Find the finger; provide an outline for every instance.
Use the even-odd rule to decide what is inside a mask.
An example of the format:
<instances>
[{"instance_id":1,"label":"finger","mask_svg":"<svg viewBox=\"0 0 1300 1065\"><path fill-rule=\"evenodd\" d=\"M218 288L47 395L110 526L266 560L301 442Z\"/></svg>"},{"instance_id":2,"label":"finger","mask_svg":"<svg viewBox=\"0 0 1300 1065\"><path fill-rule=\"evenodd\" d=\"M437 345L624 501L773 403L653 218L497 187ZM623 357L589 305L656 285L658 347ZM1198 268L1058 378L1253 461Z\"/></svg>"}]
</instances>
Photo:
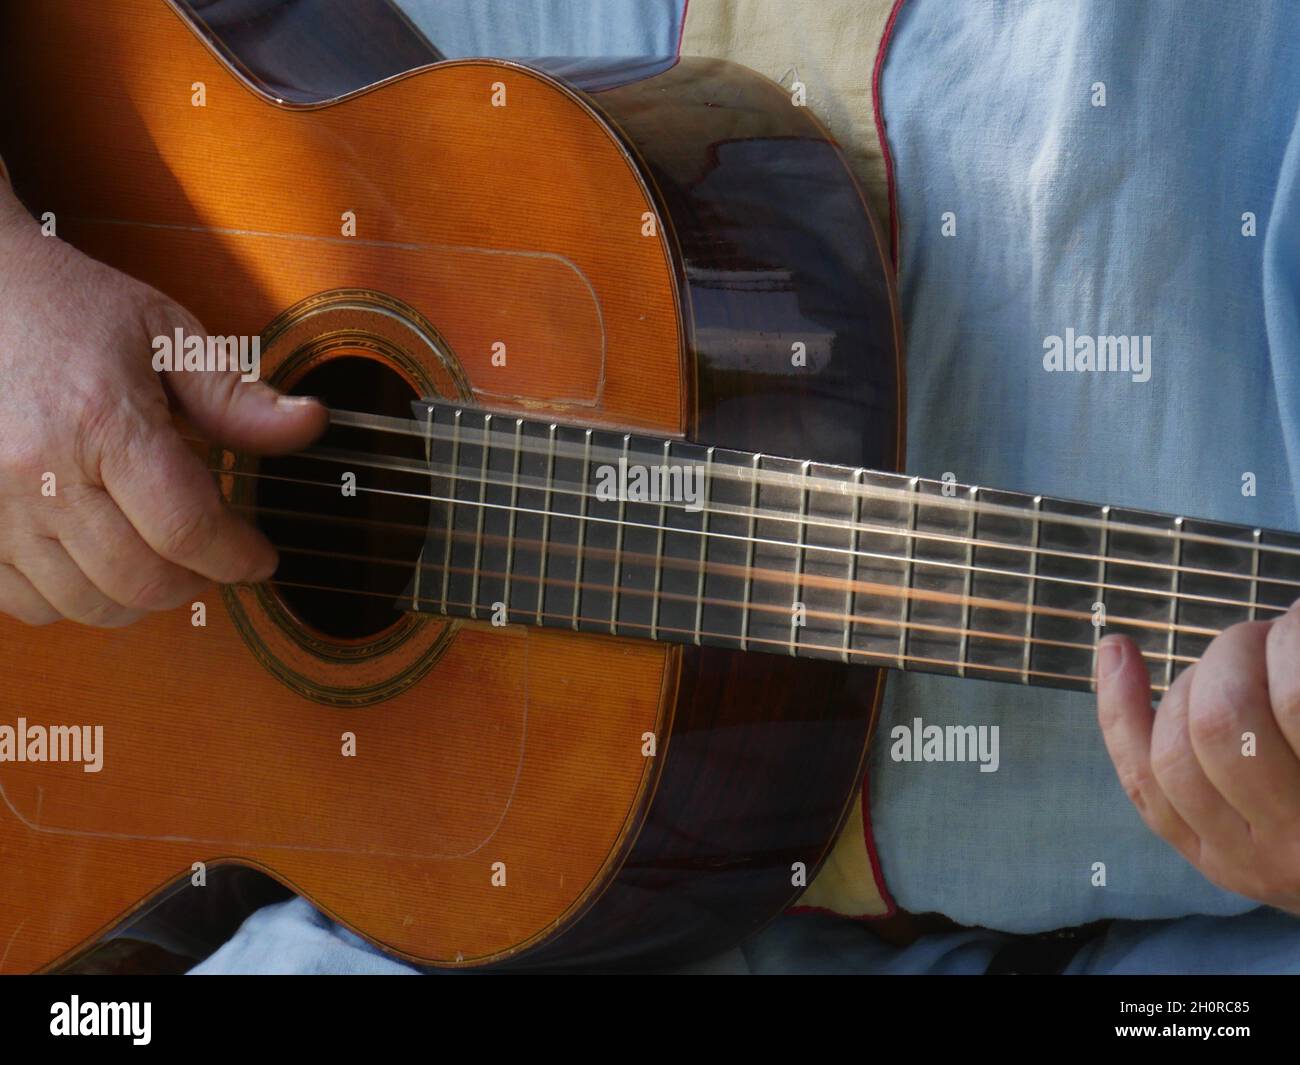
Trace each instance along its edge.
<instances>
[{"instance_id":1,"label":"finger","mask_svg":"<svg viewBox=\"0 0 1300 1065\"><path fill-rule=\"evenodd\" d=\"M225 583L267 579L277 566L277 555L265 537L226 508L215 484L201 460L183 442L168 420L140 421L113 446L105 448L99 471L106 491L144 541L163 558L210 579Z\"/></svg>"},{"instance_id":2,"label":"finger","mask_svg":"<svg viewBox=\"0 0 1300 1065\"><path fill-rule=\"evenodd\" d=\"M36 626L49 624L60 619L61 615L32 585L23 574L10 564L0 564L0 610L26 624Z\"/></svg>"},{"instance_id":3,"label":"finger","mask_svg":"<svg viewBox=\"0 0 1300 1065\"><path fill-rule=\"evenodd\" d=\"M1215 638L1203 655L1191 686L1188 725L1193 750L1210 782L1252 829L1268 832L1295 821L1300 795L1300 764L1274 718L1269 689L1266 645L1273 622L1235 624Z\"/></svg>"},{"instance_id":4,"label":"finger","mask_svg":"<svg viewBox=\"0 0 1300 1065\"><path fill-rule=\"evenodd\" d=\"M280 454L303 449L323 433L328 425L328 411L318 400L310 397L283 395L261 381L243 381L235 372L201 371L170 374L167 384L184 414L200 433L223 446L263 454Z\"/></svg>"},{"instance_id":5,"label":"finger","mask_svg":"<svg viewBox=\"0 0 1300 1065\"><path fill-rule=\"evenodd\" d=\"M192 425L207 438L228 447L265 454L284 453L301 449L323 433L328 424L328 412L320 402L309 397L284 396L256 378L259 368L246 358L242 367L236 353L227 348L218 353L214 345L213 353L225 356L228 369L163 371L162 381ZM210 338L198 321L181 306L166 302L150 312L147 327L153 335L172 337L178 328L184 337L198 337L205 343L205 357Z\"/></svg>"},{"instance_id":6,"label":"finger","mask_svg":"<svg viewBox=\"0 0 1300 1065\"><path fill-rule=\"evenodd\" d=\"M1273 715L1279 729L1295 757L1300 759L1300 599L1285 614L1273 622L1266 641L1267 680Z\"/></svg>"},{"instance_id":7,"label":"finger","mask_svg":"<svg viewBox=\"0 0 1300 1065\"><path fill-rule=\"evenodd\" d=\"M1200 667L1194 664L1176 678L1157 708L1152 736L1151 765L1159 786L1177 812L1202 841L1222 848L1247 836L1247 824L1209 780L1193 749L1188 726L1190 692Z\"/></svg>"},{"instance_id":8,"label":"finger","mask_svg":"<svg viewBox=\"0 0 1300 1065\"><path fill-rule=\"evenodd\" d=\"M59 541L39 535L25 546L21 557L15 558L16 566L37 591L62 617L87 625L99 627L117 627L129 624L141 617L141 612L126 608L108 598L91 582L73 561Z\"/></svg>"},{"instance_id":9,"label":"finger","mask_svg":"<svg viewBox=\"0 0 1300 1065\"><path fill-rule=\"evenodd\" d=\"M59 538L73 561L94 585L108 597L123 606L144 611L170 610L193 600L209 584L205 578L163 558L147 545L106 492L94 485L81 488L67 512Z\"/></svg>"},{"instance_id":10,"label":"finger","mask_svg":"<svg viewBox=\"0 0 1300 1065\"><path fill-rule=\"evenodd\" d=\"M1121 784L1148 826L1187 857L1199 853L1199 840L1162 791L1151 768L1151 744L1154 722L1151 700L1150 677L1139 649L1129 638L1109 635L1099 645L1097 686L1099 719L1105 743Z\"/></svg>"}]
</instances>

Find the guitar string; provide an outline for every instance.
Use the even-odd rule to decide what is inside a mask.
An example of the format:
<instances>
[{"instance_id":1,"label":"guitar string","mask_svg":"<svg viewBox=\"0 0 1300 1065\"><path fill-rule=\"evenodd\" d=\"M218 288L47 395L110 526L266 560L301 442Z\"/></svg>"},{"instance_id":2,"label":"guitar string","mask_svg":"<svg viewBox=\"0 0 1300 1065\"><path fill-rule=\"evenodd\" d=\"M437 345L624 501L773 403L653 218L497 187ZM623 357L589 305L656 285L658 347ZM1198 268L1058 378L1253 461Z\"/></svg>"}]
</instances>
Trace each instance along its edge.
<instances>
[{"instance_id":1,"label":"guitar string","mask_svg":"<svg viewBox=\"0 0 1300 1065\"><path fill-rule=\"evenodd\" d=\"M872 523L792 515L781 512L711 503L694 512L758 521L777 521L854 533L866 532L912 540L920 539L1000 550L1149 569L1221 579L1271 583L1300 589L1300 579L1258 576L1184 565L1015 544L928 530L902 530ZM469 484L570 495L600 501L598 495L577 482L561 480L556 488L553 479L526 477L505 480L452 472L454 467L431 463L411 465L394 458L332 449L312 448L296 454L300 457L339 464L354 464L422 476L434 476ZM670 505L675 512L683 509L679 503L630 501L639 506ZM1145 589L1133 586L1114 586L1126 591L1160 593L1160 589ZM1097 582L1078 579L1054 578L1096 588ZM1249 602L1219 599L1223 605L1250 606ZM858 552L863 557L902 558L870 552ZM302 483L338 489L337 485L303 481ZM988 572L1017 576L1016 571L994 570ZM1254 547L1238 542L1237 547L1251 552ZM1216 601L1214 597L1190 595L1203 601ZM429 501L446 501L434 496L425 496ZM784 542L755 540L775 545ZM821 549L845 551L827 546Z\"/></svg>"},{"instance_id":2,"label":"guitar string","mask_svg":"<svg viewBox=\"0 0 1300 1065\"><path fill-rule=\"evenodd\" d=\"M1027 637L978 629L874 617L808 608L806 617L855 625L870 625L891 629L905 629L961 636L970 636L1011 643L1021 647L1026 643L1092 652L1094 644L1037 637ZM417 562L301 547L276 543L277 550L288 553L394 566L406 569L417 569ZM652 589L620 586L617 594L673 600L694 604L701 602L707 605L737 610L737 602L733 600L689 595ZM586 581L575 581L560 577L513 573L513 580L522 583L572 589L579 592L589 590L609 595L613 594L612 586ZM1194 656L1142 651L1142 657L1153 661L1189 664L1199 660ZM504 579L504 571L452 566L450 572L461 575ZM750 603L749 609L789 617L790 607L770 603ZM417 613L440 612L441 597L435 596L427 599L419 597L418 602L429 602L434 609ZM518 606L509 608L511 612L535 616L536 611ZM406 600L408 596L395 594L389 597L398 603ZM612 559L615 552L608 549L597 550ZM477 610L490 613L492 607L479 604ZM744 640L748 636L736 635L731 639ZM466 532L460 535L467 539L474 535ZM561 545L575 552L575 545ZM505 537L489 537L504 543ZM612 618L612 624L623 625L621 621ZM269 583L279 583L273 576Z\"/></svg>"},{"instance_id":3,"label":"guitar string","mask_svg":"<svg viewBox=\"0 0 1300 1065\"><path fill-rule=\"evenodd\" d=\"M1241 601L1181 592L1175 594L1165 589L1147 589L1136 586L1105 583L1074 578L1057 577L962 564L945 560L909 559L905 556L850 551L846 549L834 549L806 543L802 547L805 552L812 551L835 550L853 557L931 565L966 572L1030 581L1059 583L1077 587L1140 594L1151 594L1166 598L1178 598L1208 605L1248 609L1252 607L1282 614L1287 613L1288 607L1258 602ZM427 525L330 515L257 505L230 503L230 507L262 513L347 524L368 524L387 529L405 530L426 535L431 531ZM692 570L698 569L698 564L690 560L673 559L667 556L644 553L630 555L653 562L656 558L666 562L678 562ZM548 544L548 549L561 547L576 551L575 545L564 545L548 539L520 541L532 545ZM582 520L580 516L552 511L540 511L543 517L565 517L576 522ZM375 557L371 561L383 563L407 564L401 561ZM471 506L479 506L478 501L458 501ZM584 554L595 553L596 549L584 547ZM743 572L780 572L754 570L751 566ZM648 531L656 531L659 526L648 526ZM798 549L799 545L789 544L790 549ZM323 557L330 557L330 552L322 552ZM662 527L669 531L679 531L668 527ZM366 560L359 556L357 560Z\"/></svg>"},{"instance_id":4,"label":"guitar string","mask_svg":"<svg viewBox=\"0 0 1300 1065\"><path fill-rule=\"evenodd\" d=\"M1031 614L1092 622L1093 613L1039 604L1016 603L951 593L804 573L798 579L802 585L816 585L828 591L866 595L967 606L1013 613L1023 616ZM1217 636L1222 630L1184 624L1174 624L1110 614L1107 623L1112 626L1122 624L1164 633L1176 632L1211 637ZM752 581L755 574L764 574L760 579L789 584L795 583L795 577L782 571L756 569L752 567L704 561L703 571ZM646 565L665 564L697 574L702 566L695 560L623 550L619 553L622 558L643 561ZM326 516L245 504L236 504L239 508L256 512L272 509L287 516L314 521ZM481 542L483 533L454 529L452 535ZM540 548L544 541L529 538L514 537L512 542ZM504 510L519 510L505 505L484 504L477 501L457 500L464 506L496 506ZM546 540L548 551L561 549L578 551L577 545L562 545ZM598 519L554 512L544 512L576 521ZM404 523L404 527L428 535L427 527ZM404 495L389 490L358 487L362 490L384 494ZM585 544L581 550L584 557L601 550ZM442 571L442 566L425 562L419 569ZM737 609L744 609L744 600L735 600L730 604ZM480 574L504 577L504 572L495 573L479 569ZM243 476L278 478L244 471ZM1285 608L1269 606L1273 610L1285 613ZM1029 574L1015 574L1023 579L1031 579ZM333 520L347 522L352 519L335 518ZM401 564L415 567L415 562ZM387 527L392 523L376 523ZM492 537L503 542L506 538ZM792 548L797 545L781 544ZM332 490L337 486L327 485Z\"/></svg>"},{"instance_id":5,"label":"guitar string","mask_svg":"<svg viewBox=\"0 0 1300 1065\"><path fill-rule=\"evenodd\" d=\"M923 663L944 668L942 672L958 666L950 660L849 648L847 655L880 660L882 666L896 665L899 661ZM1018 677L1040 677L1079 683L1089 683L1088 678L1048 671L967 663L965 669L1007 673ZM385 593L304 582L273 581L284 586L340 594L349 594L383 598L392 601L397 598ZM826 645L799 644L804 651L823 651L834 657L842 657L847 651L842 647ZM657 631L680 634L694 639L697 630L659 625ZM700 631L700 637L734 642L740 638L732 634ZM788 641L750 636L750 642L770 644L788 651ZM543 611L541 616L557 618L569 624L575 619L571 612L560 613ZM609 620L578 615L577 622L606 626ZM650 623L629 622L621 624L628 628L651 630ZM468 611L470 604L454 600L447 606ZM1152 683L1151 691L1165 692L1167 685ZM603 635L598 631L580 630L589 635ZM537 612L529 610L521 612L535 618ZM436 613L431 611L418 611L419 615Z\"/></svg>"},{"instance_id":6,"label":"guitar string","mask_svg":"<svg viewBox=\"0 0 1300 1065\"><path fill-rule=\"evenodd\" d=\"M889 488L802 474L756 469L749 465L713 464L710 476L738 480L747 486L756 480L761 485L885 500L909 503L915 494L911 488ZM491 430L461 426L456 430L414 420L329 408L331 424L443 442L459 440L460 446L479 446L515 448L515 440L498 432L494 443ZM1277 544L1257 544L1214 535L1171 529L1159 529L1134 523L1047 511L1040 513L1041 523L1070 525L1091 530L1107 529L1112 534L1119 532L1157 539L1171 539L1300 558L1300 548ZM917 504L1004 517L1019 521L1027 520L1025 511L1014 506L940 496L919 496ZM626 455L622 449L591 445L591 460L604 459L606 464L615 465ZM582 459L587 453L587 446L556 441L556 457ZM525 439L518 443L521 451L542 456L550 454L550 441L534 443ZM517 415L505 415L453 407L500 420L552 425ZM567 426L576 430L619 435L616 430ZM927 479L887 473L883 475L913 482ZM1296 537L1300 534L1262 528L1258 531ZM636 453L656 461L662 456L654 452ZM724 452L731 449L691 445ZM687 445L688 441L667 440L663 442ZM976 486L954 485L969 490ZM842 467L856 473L857 467Z\"/></svg>"},{"instance_id":7,"label":"guitar string","mask_svg":"<svg viewBox=\"0 0 1300 1065\"><path fill-rule=\"evenodd\" d=\"M928 566L1047 583L1055 583L1148 596L1192 601L1237 608L1286 612L1286 606L1208 596L1178 590L1135 586L978 566L947 560L926 559L820 544L801 544L720 532L713 529L688 529L559 511L422 493L414 493L357 485L357 491L429 502L438 502L514 513L638 529L643 531L673 533L746 543L757 543L782 549L813 551L876 560ZM264 480L339 491L338 484L237 469L209 468L209 472L225 476ZM1143 568L1165 568L1137 561L1087 555L1078 557L1088 561L1122 562ZM1000 548L1004 545L960 537L961 542ZM1245 576L1206 571L1207 575L1224 578ZM1260 577L1260 581L1290 585L1294 582ZM448 475L448 479L480 484L478 478L456 478ZM1183 568L1182 572L1202 572ZM906 533L891 534L906 538ZM427 532L427 526L415 527Z\"/></svg>"},{"instance_id":8,"label":"guitar string","mask_svg":"<svg viewBox=\"0 0 1300 1065\"><path fill-rule=\"evenodd\" d=\"M752 509L711 503L691 513L715 514L757 521L777 521L839 530L857 535L864 532L910 540L924 540L973 546L1013 553L1056 557L1144 569L1156 569L1180 575L1185 574L1251 583L1257 587L1261 582L1300 589L1300 580L1210 569L1203 567L1094 554L1004 542L926 530L897 529L872 523L797 516L758 508ZM523 476L517 482L450 472L453 467L430 463L414 466L385 457L323 449L308 449L295 456L344 464L353 464L423 476L436 476L459 482L575 496L599 501L599 496L574 482L561 481L547 489L547 480ZM1130 586L1113 586L1121 590L1186 598L1196 597L1211 603L1216 598ZM338 490L339 485L280 477L282 481ZM210 467L208 471L230 475L259 476L251 471ZM412 493L404 494L429 501L449 501L449 497ZM1254 553L1256 545L1231 540L1236 549ZM1250 606L1248 601L1218 599L1223 605ZM1098 587L1094 581L1046 578ZM861 551L862 557L897 558L901 557ZM986 571L1021 577L1016 571L990 569ZM632 501L634 505L654 506L660 503ZM683 509L680 504L664 502L675 511ZM798 546L780 541L765 541L780 546ZM926 564L943 564L939 561L915 559ZM837 550L828 546L815 545L821 550ZM668 527L669 531L690 532ZM619 522L635 527L638 523ZM1258 545L1262 552L1267 545Z\"/></svg>"}]
</instances>

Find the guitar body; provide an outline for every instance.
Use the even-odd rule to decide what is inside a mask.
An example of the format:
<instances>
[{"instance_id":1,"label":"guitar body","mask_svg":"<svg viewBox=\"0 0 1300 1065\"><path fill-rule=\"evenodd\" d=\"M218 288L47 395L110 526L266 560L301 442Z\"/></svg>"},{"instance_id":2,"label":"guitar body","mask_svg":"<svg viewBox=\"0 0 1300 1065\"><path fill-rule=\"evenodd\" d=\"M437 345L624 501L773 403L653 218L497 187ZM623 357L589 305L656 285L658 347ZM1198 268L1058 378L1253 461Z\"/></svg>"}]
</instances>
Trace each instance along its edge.
<instances>
[{"instance_id":1,"label":"guitar body","mask_svg":"<svg viewBox=\"0 0 1300 1065\"><path fill-rule=\"evenodd\" d=\"M0 149L16 190L35 214L53 213L59 236L181 301L215 334L262 337L262 375L287 388L340 388L354 410L373 392L440 395L489 409L880 469L896 468L900 431L897 317L876 231L842 155L812 117L773 83L715 60L524 66L475 59L414 67L427 47L384 3L351 4L341 23L204 25L202 12L154 0L91 4L9 4L0 18L5 113ZM445 966L666 964L724 949L793 902L796 862L812 881L858 789L882 674L862 666L416 614L350 629L265 586L209 590L201 611L178 610L118 631L0 622L4 724L102 726L102 764L0 761L0 971L64 967L162 898L197 898L203 873L234 864L262 870L383 949L420 963Z\"/></svg>"}]
</instances>

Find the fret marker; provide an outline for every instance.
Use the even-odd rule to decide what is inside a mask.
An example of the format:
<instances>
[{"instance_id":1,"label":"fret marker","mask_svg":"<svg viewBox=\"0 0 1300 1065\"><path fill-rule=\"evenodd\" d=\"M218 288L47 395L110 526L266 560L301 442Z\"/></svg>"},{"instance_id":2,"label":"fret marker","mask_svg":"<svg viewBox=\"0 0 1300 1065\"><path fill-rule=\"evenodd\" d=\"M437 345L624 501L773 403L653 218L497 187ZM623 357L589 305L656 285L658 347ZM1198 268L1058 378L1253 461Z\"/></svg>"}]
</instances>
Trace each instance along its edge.
<instances>
[{"instance_id":1,"label":"fret marker","mask_svg":"<svg viewBox=\"0 0 1300 1065\"><path fill-rule=\"evenodd\" d=\"M841 651L841 660L846 663L850 661L850 650L854 626L855 596L855 587L858 571L858 554L860 546L860 527L862 519L862 503L865 472L864 468L857 468L853 476L854 503L852 513L852 528L847 562L846 591L843 611L845 619Z\"/></svg>"},{"instance_id":2,"label":"fret marker","mask_svg":"<svg viewBox=\"0 0 1300 1065\"><path fill-rule=\"evenodd\" d=\"M748 649L751 612L753 574L755 550L757 511L762 454L756 452L752 458L747 539L740 647L744 650Z\"/></svg>"},{"instance_id":3,"label":"fret marker","mask_svg":"<svg viewBox=\"0 0 1300 1065\"><path fill-rule=\"evenodd\" d=\"M811 461L804 461L801 465L801 481L797 549L795 559L795 594L800 595L803 589L806 552L806 538L809 495L809 471L812 465ZM802 601L796 600L793 605L794 613L792 620L789 639L789 654L793 656L797 654L798 646L798 630L806 624L806 610Z\"/></svg>"},{"instance_id":4,"label":"fret marker","mask_svg":"<svg viewBox=\"0 0 1300 1065\"><path fill-rule=\"evenodd\" d=\"M536 610L536 624L542 625L547 573L547 551L549 542L554 476L557 423L551 423L548 428L548 438L545 489L539 562L539 574Z\"/></svg>"},{"instance_id":5,"label":"fret marker","mask_svg":"<svg viewBox=\"0 0 1300 1065\"><path fill-rule=\"evenodd\" d=\"M1092 653L1089 684L1092 691L1097 692L1097 670L1101 630L1105 623L1105 597L1107 566L1107 559L1109 550L1110 520L1111 506L1105 505L1101 509L1096 593L1097 597L1094 603ZM1099 604L1101 608L1101 623L1097 622L1096 608Z\"/></svg>"},{"instance_id":6,"label":"fret marker","mask_svg":"<svg viewBox=\"0 0 1300 1065\"><path fill-rule=\"evenodd\" d=\"M963 577L962 606L961 610L958 664L958 676L965 677L969 647L970 615L974 566L974 548L977 537L978 505L978 494L980 490L977 486L971 486L969 490L970 515L967 530L965 554L965 571Z\"/></svg>"},{"instance_id":7,"label":"fret marker","mask_svg":"<svg viewBox=\"0 0 1300 1065\"><path fill-rule=\"evenodd\" d=\"M478 598L481 568L481 558L484 535L484 526L486 507L486 491L491 445L491 430L492 414L485 414L483 420L481 451L481 462L479 474L479 494L475 520L476 524L474 547L474 555L470 601L470 618L478 619Z\"/></svg>"},{"instance_id":8,"label":"fret marker","mask_svg":"<svg viewBox=\"0 0 1300 1065\"><path fill-rule=\"evenodd\" d=\"M1180 595L1182 571L1183 545L1184 540L1183 533L1184 518L1180 516L1174 522L1176 539L1174 555L1170 609L1164 684L1166 689L1172 684L1174 672L1180 602Z\"/></svg>"},{"instance_id":9,"label":"fret marker","mask_svg":"<svg viewBox=\"0 0 1300 1065\"><path fill-rule=\"evenodd\" d=\"M706 452L702 499L702 521L699 551L699 570L694 635L693 641L696 646L701 644L706 571L706 555L709 538L709 506L715 448L711 446Z\"/></svg>"},{"instance_id":10,"label":"fret marker","mask_svg":"<svg viewBox=\"0 0 1300 1065\"><path fill-rule=\"evenodd\" d=\"M523 450L522 443L523 419L516 419L515 432L513 445L514 449L508 517L503 597L506 603L510 601L512 571L514 562L516 529L517 525L520 463Z\"/></svg>"},{"instance_id":11,"label":"fret marker","mask_svg":"<svg viewBox=\"0 0 1300 1065\"><path fill-rule=\"evenodd\" d=\"M910 501L908 511L906 545L904 553L905 567L902 594L900 598L900 628L897 661L897 668L903 669L908 659L911 626L910 622L914 572L914 542L918 519L918 502L920 487L920 477L909 478Z\"/></svg>"},{"instance_id":12,"label":"fret marker","mask_svg":"<svg viewBox=\"0 0 1300 1065\"><path fill-rule=\"evenodd\" d=\"M1262 529L1256 528L1252 531L1252 556L1249 595L1249 621L1255 621L1257 616L1260 555L1260 546L1262 535Z\"/></svg>"},{"instance_id":13,"label":"fret marker","mask_svg":"<svg viewBox=\"0 0 1300 1065\"><path fill-rule=\"evenodd\" d=\"M578 631L585 545L591 466L592 430L588 429L584 433L583 467L577 542L575 546L575 573L571 625L573 631Z\"/></svg>"},{"instance_id":14,"label":"fret marker","mask_svg":"<svg viewBox=\"0 0 1300 1065\"><path fill-rule=\"evenodd\" d=\"M1026 605L1023 655L1022 659L1021 682L1027 685L1030 681L1038 578L1037 574L1039 550L1041 539L1041 512L1043 496L1034 496L1032 503L1031 543L1026 588Z\"/></svg>"}]
</instances>

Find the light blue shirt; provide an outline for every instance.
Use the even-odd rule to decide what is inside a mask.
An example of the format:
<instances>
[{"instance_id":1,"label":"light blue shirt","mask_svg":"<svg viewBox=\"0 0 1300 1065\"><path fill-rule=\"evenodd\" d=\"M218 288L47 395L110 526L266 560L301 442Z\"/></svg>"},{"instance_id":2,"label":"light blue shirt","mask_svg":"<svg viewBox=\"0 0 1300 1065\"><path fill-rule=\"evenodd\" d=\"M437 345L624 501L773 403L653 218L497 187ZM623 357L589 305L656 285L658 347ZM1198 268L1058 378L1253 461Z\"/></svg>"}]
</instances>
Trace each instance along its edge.
<instances>
[{"instance_id":1,"label":"light blue shirt","mask_svg":"<svg viewBox=\"0 0 1300 1065\"><path fill-rule=\"evenodd\" d=\"M896 26L880 90L898 179L902 308L908 334L909 469L933 477L952 470L957 481L1297 530L1296 488L1300 462L1297 205L1300 201L1300 5L1249 0L1082 0L1076 3L906 0ZM999 725L1002 766L986 775L965 764L893 763L884 742L872 751L872 809L883 872L900 905L1002 929L1033 932L1110 917L1142 918L1243 912L1256 904L1217 889L1147 829L1116 781L1089 696L912 674L891 676L881 729L921 716L926 724ZM1136 384L1131 374L1045 372L1045 337L1079 335L1150 335L1150 381ZM944 212L955 213L956 237L941 236ZM1242 496L1244 473L1256 475L1257 495ZM1092 886L1096 862L1105 863L1106 886Z\"/></svg>"}]
</instances>

